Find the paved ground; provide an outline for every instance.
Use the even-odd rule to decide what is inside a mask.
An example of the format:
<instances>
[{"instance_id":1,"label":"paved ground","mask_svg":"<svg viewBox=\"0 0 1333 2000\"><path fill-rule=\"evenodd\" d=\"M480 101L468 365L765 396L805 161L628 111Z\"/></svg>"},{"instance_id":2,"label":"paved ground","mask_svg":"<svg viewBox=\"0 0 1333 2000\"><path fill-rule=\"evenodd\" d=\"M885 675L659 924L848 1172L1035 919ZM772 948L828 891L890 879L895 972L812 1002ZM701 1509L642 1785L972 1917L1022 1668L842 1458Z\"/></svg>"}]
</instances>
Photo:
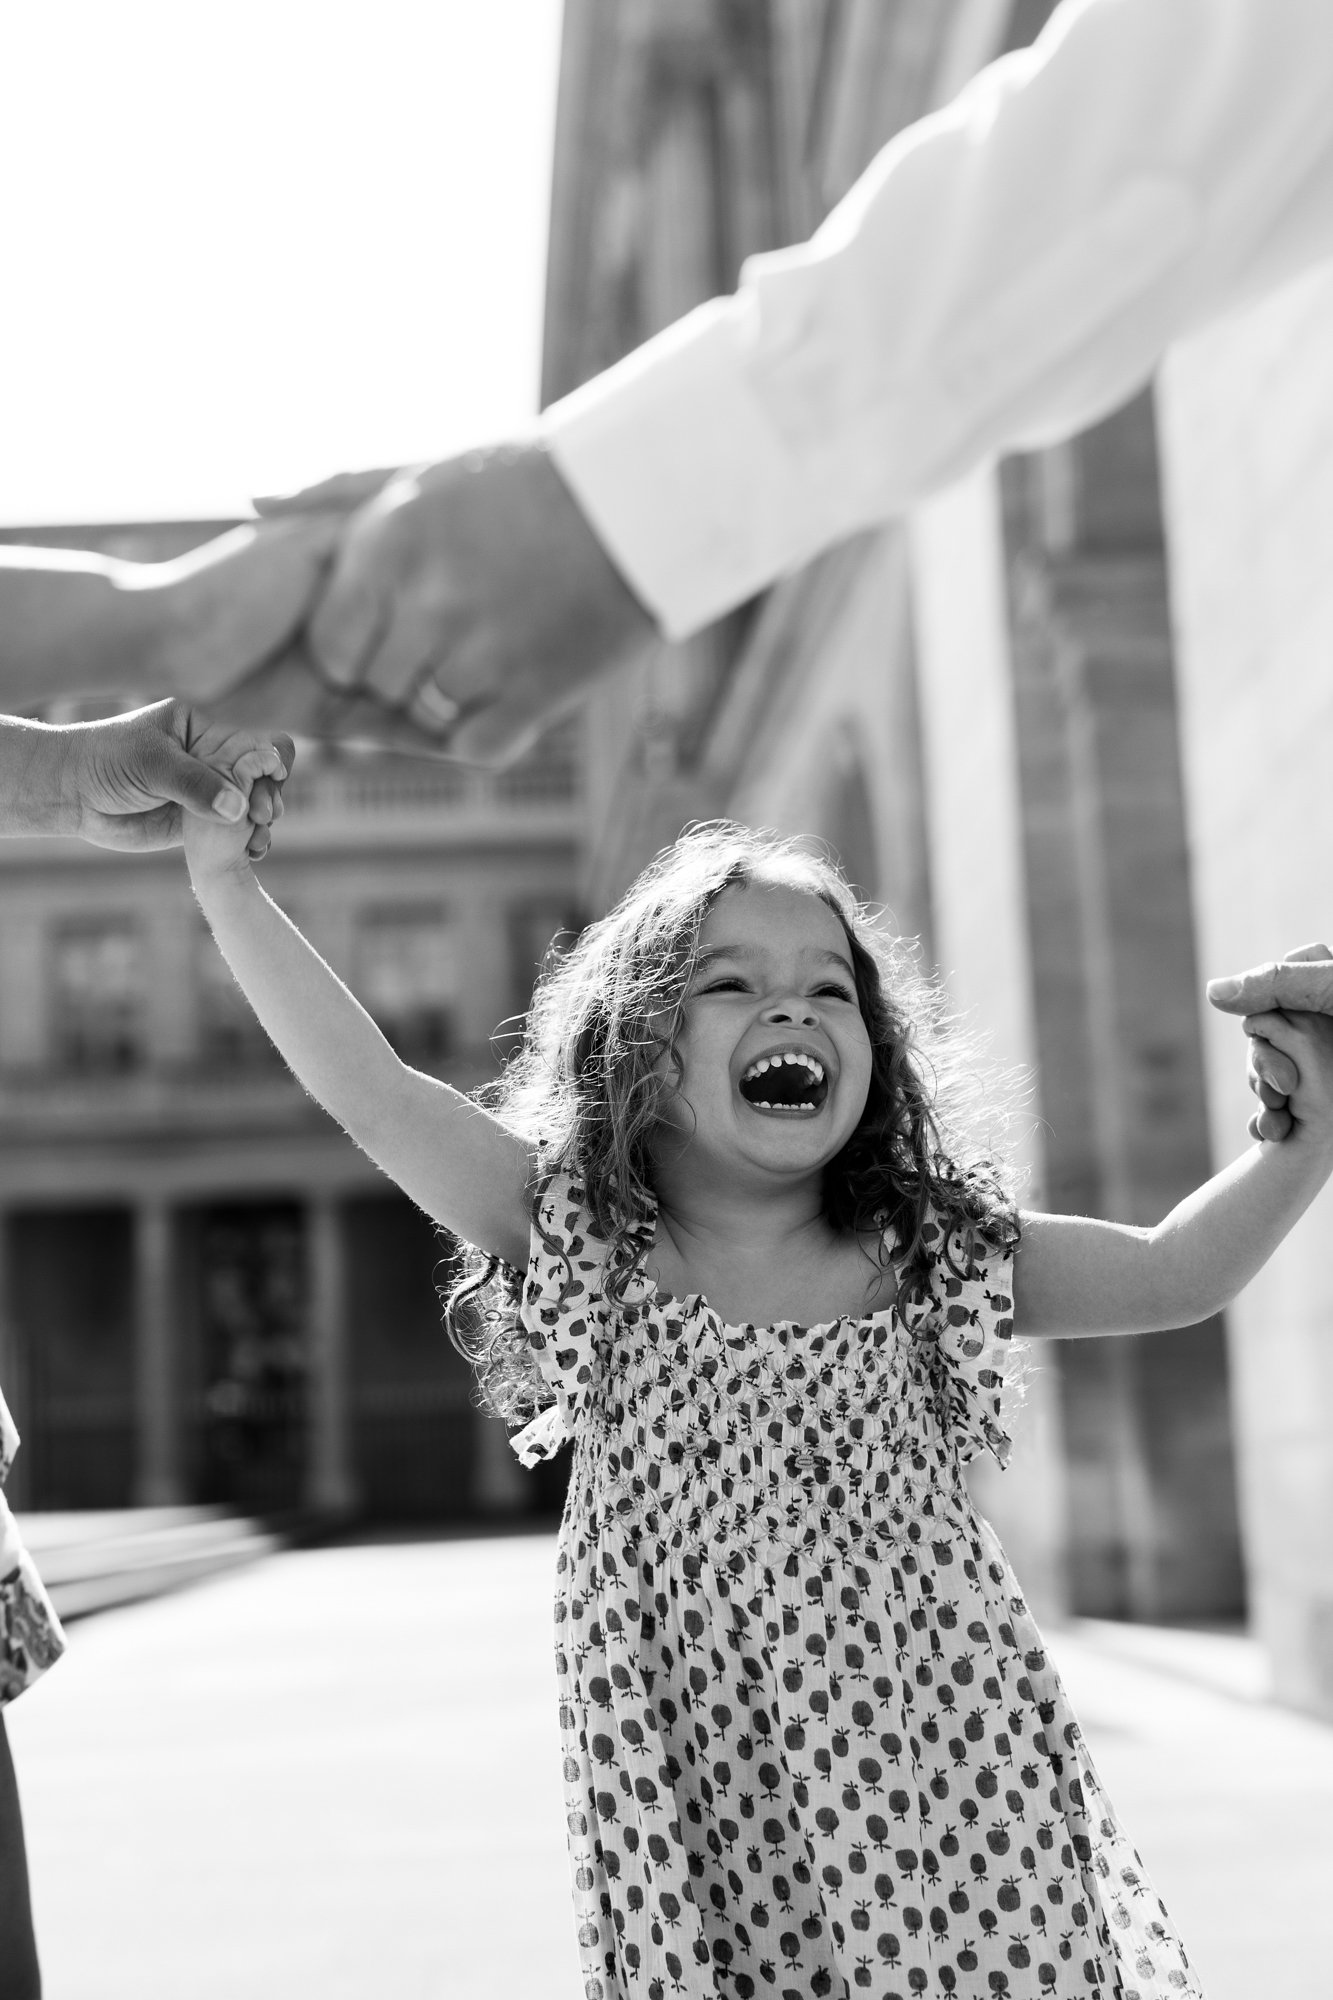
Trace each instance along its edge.
<instances>
[{"instance_id":1,"label":"paved ground","mask_svg":"<svg viewBox=\"0 0 1333 2000\"><path fill-rule=\"evenodd\" d=\"M455 1996L580 2000L569 1921L548 1622L553 1540L531 1537L350 1546L285 1554L169 1598L104 1614L74 1627L70 1658L8 1712L25 1797L48 2000L172 2000L455 2000ZM1333 1993L1327 1910L1333 1877L1333 1731L1263 1703L1255 1654L1241 1640L1082 1623L1051 1638L1107 1783L1181 1927L1213 2000Z\"/></svg>"}]
</instances>

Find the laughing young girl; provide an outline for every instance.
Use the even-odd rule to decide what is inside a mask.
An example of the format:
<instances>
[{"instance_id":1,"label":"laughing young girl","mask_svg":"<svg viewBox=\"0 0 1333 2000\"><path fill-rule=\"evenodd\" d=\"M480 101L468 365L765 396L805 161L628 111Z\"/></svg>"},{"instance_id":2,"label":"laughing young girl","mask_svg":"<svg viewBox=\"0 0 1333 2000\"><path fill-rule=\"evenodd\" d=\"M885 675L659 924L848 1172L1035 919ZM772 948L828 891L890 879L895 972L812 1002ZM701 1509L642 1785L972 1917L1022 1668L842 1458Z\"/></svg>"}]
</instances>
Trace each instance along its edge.
<instances>
[{"instance_id":1,"label":"laughing young girl","mask_svg":"<svg viewBox=\"0 0 1333 2000\"><path fill-rule=\"evenodd\" d=\"M1102 1789L1063 1688L997 1539L970 1501L962 1469L982 1449L1007 1456L999 1398L1012 1334L1082 1336L1187 1326L1219 1310L1254 1275L1333 1169L1333 1020L1274 1018L1264 1031L1299 1067L1292 1138L1254 1147L1150 1230L1016 1210L1000 1171L973 1152L951 1114L949 1049L908 953L871 924L837 871L794 846L727 825L692 829L544 977L521 1053L486 1106L401 1063L360 1006L256 885L239 837L193 822L185 838L196 891L224 953L278 1047L309 1090L424 1210L476 1250L455 1302L492 1408L511 1418L539 1413L517 1445L528 1463L570 1437L575 1455L557 1562L556 1655L576 1918L586 2000L749 1995L1167 2000L1200 1992L1176 1935Z\"/></svg>"}]
</instances>

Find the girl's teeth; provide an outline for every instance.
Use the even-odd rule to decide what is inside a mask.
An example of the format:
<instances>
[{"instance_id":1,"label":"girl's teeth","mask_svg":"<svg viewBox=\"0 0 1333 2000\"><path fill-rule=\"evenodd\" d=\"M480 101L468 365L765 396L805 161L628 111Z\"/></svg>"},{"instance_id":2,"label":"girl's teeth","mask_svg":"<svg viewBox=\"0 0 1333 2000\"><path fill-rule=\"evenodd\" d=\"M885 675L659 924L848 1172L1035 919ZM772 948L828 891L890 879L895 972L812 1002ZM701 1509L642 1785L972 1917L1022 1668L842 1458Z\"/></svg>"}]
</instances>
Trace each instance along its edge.
<instances>
[{"instance_id":1,"label":"girl's teeth","mask_svg":"<svg viewBox=\"0 0 1333 2000\"><path fill-rule=\"evenodd\" d=\"M784 1064L806 1067L820 1083L824 1080L824 1066L815 1059L796 1053L789 1052L770 1058L762 1058L750 1066L746 1073L747 1080L764 1074L770 1069Z\"/></svg>"}]
</instances>

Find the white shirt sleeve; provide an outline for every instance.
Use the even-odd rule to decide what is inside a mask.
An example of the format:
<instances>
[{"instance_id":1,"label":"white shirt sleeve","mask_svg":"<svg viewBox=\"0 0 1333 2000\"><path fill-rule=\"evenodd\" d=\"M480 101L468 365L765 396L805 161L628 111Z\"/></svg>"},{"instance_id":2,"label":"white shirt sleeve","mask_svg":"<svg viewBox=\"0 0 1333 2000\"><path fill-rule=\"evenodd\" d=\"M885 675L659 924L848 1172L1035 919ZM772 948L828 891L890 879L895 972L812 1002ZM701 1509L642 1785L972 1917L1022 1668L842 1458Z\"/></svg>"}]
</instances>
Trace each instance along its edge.
<instances>
[{"instance_id":1,"label":"white shirt sleeve","mask_svg":"<svg viewBox=\"0 0 1333 2000\"><path fill-rule=\"evenodd\" d=\"M747 260L736 296L705 305L545 412L543 427L560 470L619 566L671 638L685 636L848 534L892 516L997 452L1052 443L1108 413L1146 381L1170 340L1333 253L1333 0L1065 0L1036 44L982 70L952 104L897 135L807 244Z\"/></svg>"}]
</instances>

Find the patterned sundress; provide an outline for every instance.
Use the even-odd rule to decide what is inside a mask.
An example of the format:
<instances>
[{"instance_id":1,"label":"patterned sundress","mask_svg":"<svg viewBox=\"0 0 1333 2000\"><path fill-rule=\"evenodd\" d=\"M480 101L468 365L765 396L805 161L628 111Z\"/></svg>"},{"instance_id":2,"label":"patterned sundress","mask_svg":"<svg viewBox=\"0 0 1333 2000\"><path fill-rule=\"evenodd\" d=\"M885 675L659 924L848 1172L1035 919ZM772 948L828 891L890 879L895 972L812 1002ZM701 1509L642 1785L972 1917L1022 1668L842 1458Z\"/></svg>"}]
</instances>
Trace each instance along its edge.
<instances>
[{"instance_id":1,"label":"patterned sundress","mask_svg":"<svg viewBox=\"0 0 1333 2000\"><path fill-rule=\"evenodd\" d=\"M812 1327L724 1325L702 1297L663 1297L640 1277L619 1306L602 1296L605 1244L592 1235L576 1189L561 1178L540 1201L523 1297L523 1324L558 1402L514 1444L528 1464L570 1435L575 1455L558 1549L555 1646L573 1892L586 2000L666 2000L666 1995L897 2000L1176 2000L1201 1993L1164 1910L1104 1796L1070 1705L994 1532L970 1502L961 1467L983 1448L1008 1456L998 1402L1011 1326L1011 1253L971 1252L937 1226L932 1296L906 1318L897 1306Z\"/></svg>"},{"instance_id":2,"label":"patterned sundress","mask_svg":"<svg viewBox=\"0 0 1333 2000\"><path fill-rule=\"evenodd\" d=\"M65 1650L65 1639L57 1617L7 1503L0 1492L0 1707L8 1703L34 1682ZM0 1488L5 1483L20 1439L4 1400L0 1396Z\"/></svg>"}]
</instances>

